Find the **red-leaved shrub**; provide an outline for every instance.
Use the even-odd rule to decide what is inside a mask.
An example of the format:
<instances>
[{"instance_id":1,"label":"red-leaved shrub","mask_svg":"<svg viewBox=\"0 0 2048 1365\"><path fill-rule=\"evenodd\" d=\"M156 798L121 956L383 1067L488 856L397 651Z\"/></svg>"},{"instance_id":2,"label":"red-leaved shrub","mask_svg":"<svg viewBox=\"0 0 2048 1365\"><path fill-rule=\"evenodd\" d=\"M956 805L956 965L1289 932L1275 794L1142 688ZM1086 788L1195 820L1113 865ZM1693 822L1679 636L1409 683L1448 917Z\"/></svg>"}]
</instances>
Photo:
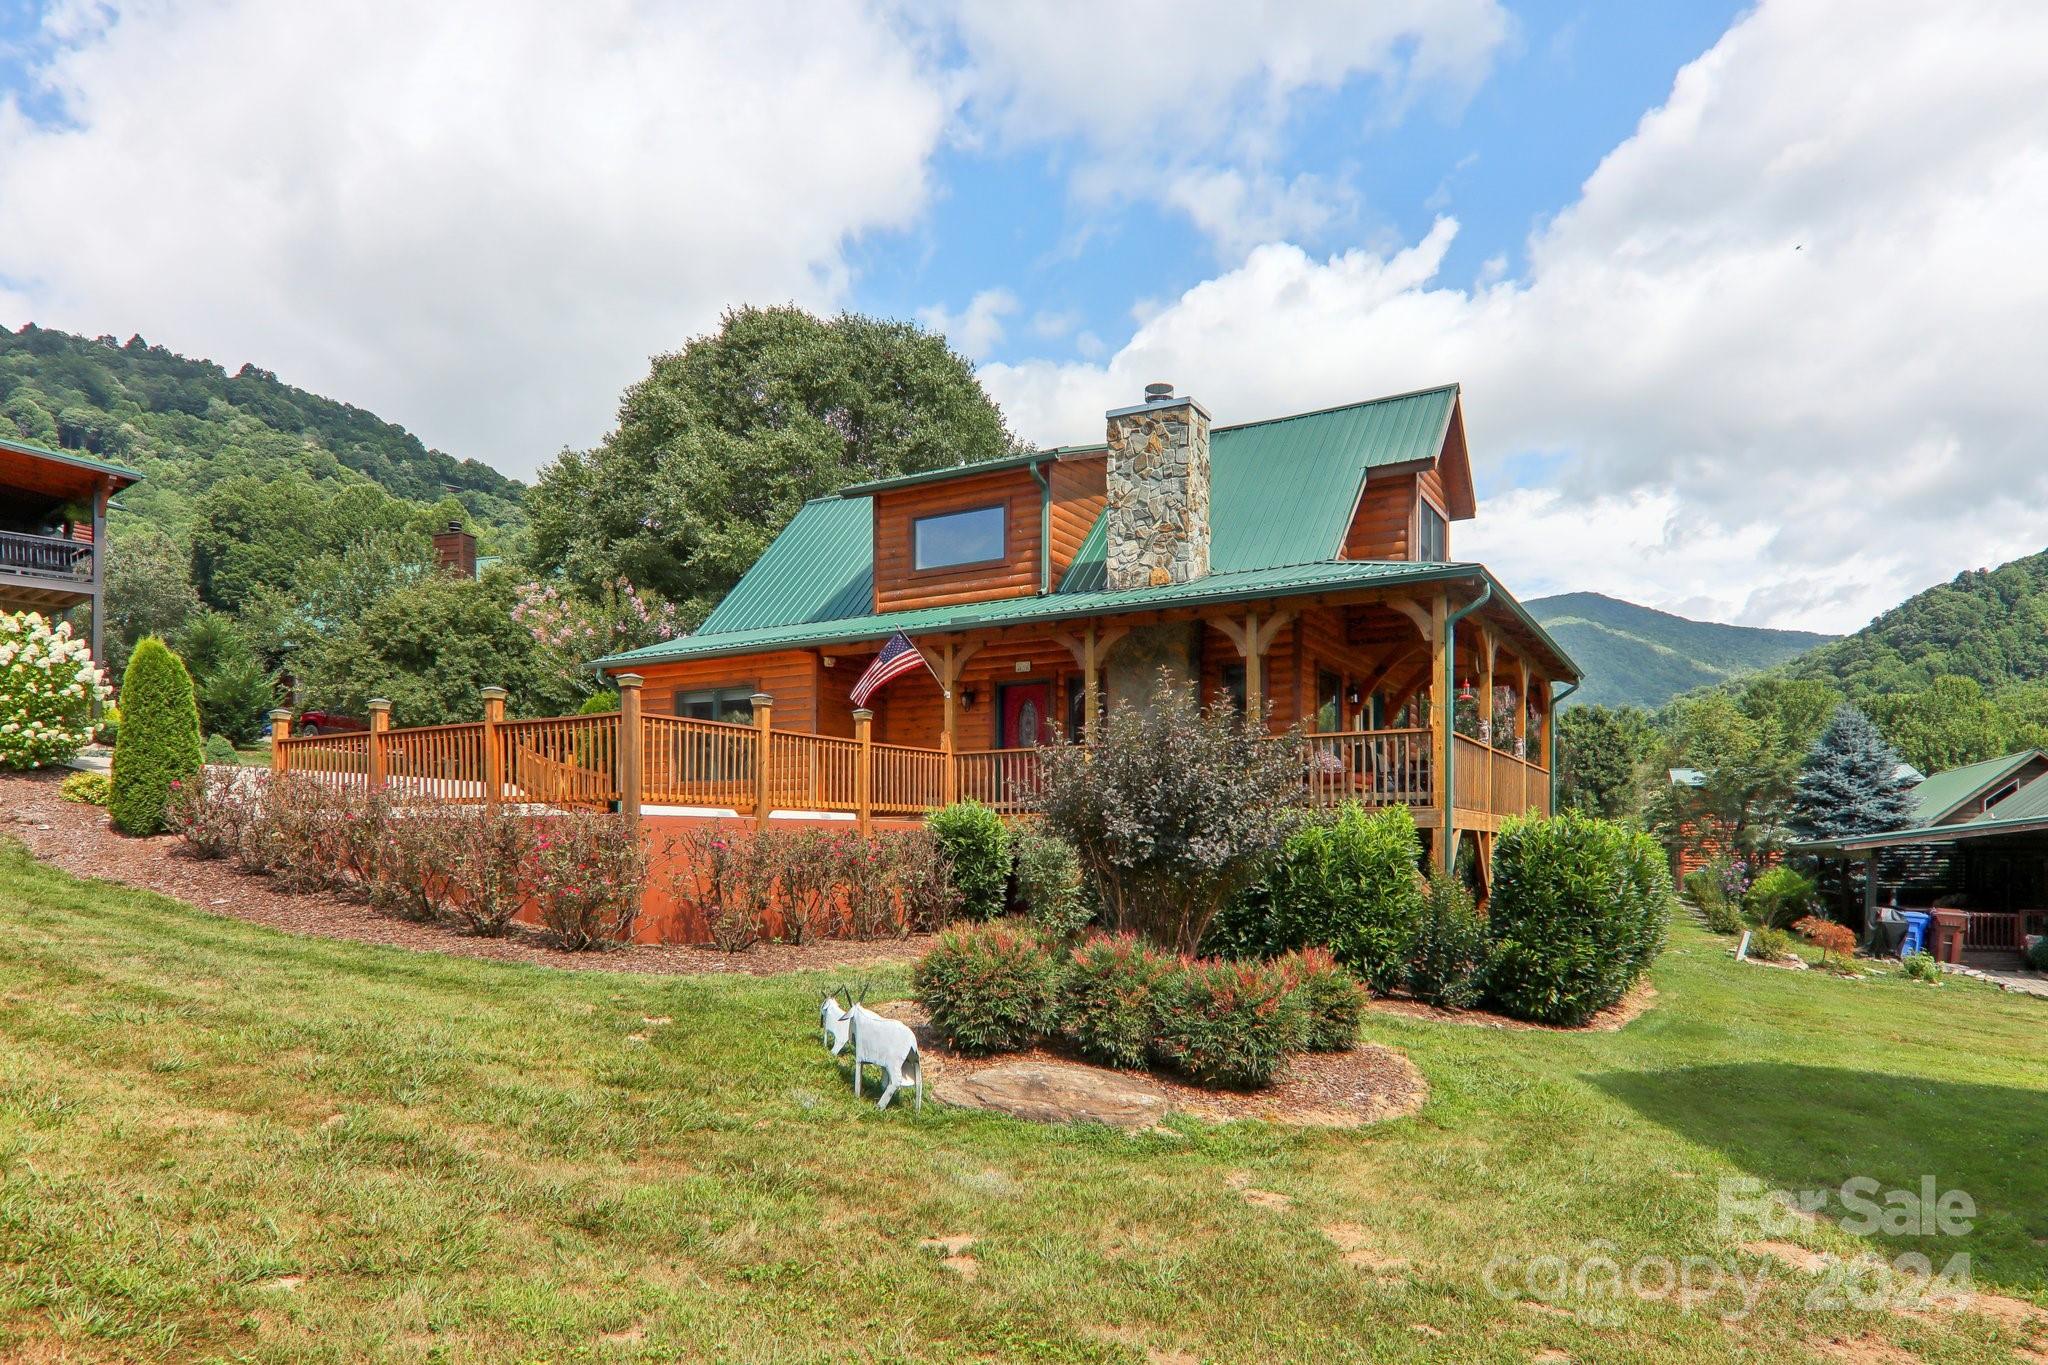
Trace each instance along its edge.
<instances>
[{"instance_id":1,"label":"red-leaved shrub","mask_svg":"<svg viewBox=\"0 0 2048 1365\"><path fill-rule=\"evenodd\" d=\"M534 839L532 894L541 923L564 949L581 950L630 943L640 912L645 885L647 861L636 822L610 813L575 810L538 818Z\"/></svg>"}]
</instances>

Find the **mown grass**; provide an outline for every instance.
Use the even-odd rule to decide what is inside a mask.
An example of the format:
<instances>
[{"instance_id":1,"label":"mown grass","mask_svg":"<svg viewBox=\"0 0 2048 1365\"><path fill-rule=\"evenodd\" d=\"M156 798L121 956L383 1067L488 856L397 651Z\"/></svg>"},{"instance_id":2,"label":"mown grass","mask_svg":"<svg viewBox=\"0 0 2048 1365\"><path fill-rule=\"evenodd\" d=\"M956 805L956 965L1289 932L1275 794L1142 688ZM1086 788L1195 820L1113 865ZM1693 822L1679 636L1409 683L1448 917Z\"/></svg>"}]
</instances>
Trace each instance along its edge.
<instances>
[{"instance_id":1,"label":"mown grass","mask_svg":"<svg viewBox=\"0 0 2048 1365\"><path fill-rule=\"evenodd\" d=\"M1406 1049L1434 1086L1421 1116L1355 1134L1180 1123L1167 1135L1045 1128L927 1104L921 1118L857 1105L813 1037L818 976L676 979L524 968L289 937L43 867L7 843L0 861L0 1359L465 1360L1143 1360L1148 1351L1205 1359L1520 1361L1557 1349L1580 1361L1802 1360L1816 1336L1877 1332L1934 1362L2011 1360L2017 1339L1984 1319L1812 1311L1803 1277L1735 1249L1757 1232L1716 1230L1717 1179L1753 1175L1774 1186L1831 1186L1854 1174L1912 1187L1925 1172L1974 1196L1979 1216L1969 1237L1877 1247L1972 1255L1977 1285L2048 1302L2048 1069L2041 1064L2048 1004L1959 983L1856 982L1740 966L1688 925L1657 970L1658 1007L1619 1034L1505 1032L1374 1016L1368 1036ZM1566 1299L1571 1319L1492 1295L1535 1257L1717 1256L1775 1283L1745 1320L1632 1295ZM1406 1273L1375 1274L1349 1262L1322 1229L1342 1223ZM949 1270L921 1238L972 1235L973 1280ZM1846 1256L1871 1245L1823 1224L1796 1239ZM1291 1198L1280 1208L1248 1203L1230 1178ZM896 971L876 975L876 996L904 990Z\"/></svg>"}]
</instances>

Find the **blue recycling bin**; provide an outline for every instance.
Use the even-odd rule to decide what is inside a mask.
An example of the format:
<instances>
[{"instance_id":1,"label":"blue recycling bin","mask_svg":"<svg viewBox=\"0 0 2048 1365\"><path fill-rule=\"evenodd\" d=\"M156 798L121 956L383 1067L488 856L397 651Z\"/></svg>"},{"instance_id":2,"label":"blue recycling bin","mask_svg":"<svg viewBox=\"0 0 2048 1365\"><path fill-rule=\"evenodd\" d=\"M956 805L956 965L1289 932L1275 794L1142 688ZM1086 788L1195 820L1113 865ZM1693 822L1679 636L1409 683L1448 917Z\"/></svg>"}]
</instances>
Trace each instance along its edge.
<instances>
[{"instance_id":1,"label":"blue recycling bin","mask_svg":"<svg viewBox=\"0 0 2048 1365\"><path fill-rule=\"evenodd\" d=\"M1927 951L1926 943L1932 916L1928 911L1900 910L1900 914L1906 923L1907 929L1899 951L1902 958L1916 952Z\"/></svg>"}]
</instances>

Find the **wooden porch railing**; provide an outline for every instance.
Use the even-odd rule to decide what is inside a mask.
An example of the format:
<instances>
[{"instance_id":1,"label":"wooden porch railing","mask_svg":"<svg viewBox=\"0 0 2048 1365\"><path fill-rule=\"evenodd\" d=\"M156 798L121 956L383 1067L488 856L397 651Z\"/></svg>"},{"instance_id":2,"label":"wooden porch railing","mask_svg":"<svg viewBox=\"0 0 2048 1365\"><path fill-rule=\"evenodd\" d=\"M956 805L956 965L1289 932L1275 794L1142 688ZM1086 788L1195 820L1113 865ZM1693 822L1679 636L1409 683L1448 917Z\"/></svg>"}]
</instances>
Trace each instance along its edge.
<instances>
[{"instance_id":1,"label":"wooden porch railing","mask_svg":"<svg viewBox=\"0 0 2048 1365\"><path fill-rule=\"evenodd\" d=\"M685 807L765 819L778 810L872 817L913 817L945 805L949 792L1011 814L1029 811L1040 792L1044 771L1039 749L959 751L869 742L863 718L857 739L775 729L766 724L768 699L758 697L756 725L640 713L635 694L625 712L523 720L501 719L502 702L494 692L483 722L389 730L387 704L374 703L370 731L292 737L287 713L275 713L274 766L385 792L396 801L468 804L506 802L597 808ZM1305 793L1310 804L1437 805L1441 749L1427 728L1275 736L1275 743L1301 743ZM1507 814L1549 811L1549 773L1537 765L1457 735L1454 798L1459 808Z\"/></svg>"},{"instance_id":2,"label":"wooden porch railing","mask_svg":"<svg viewBox=\"0 0 2048 1365\"><path fill-rule=\"evenodd\" d=\"M89 579L93 576L93 543L64 538L0 531L0 569L34 577L65 581Z\"/></svg>"}]
</instances>

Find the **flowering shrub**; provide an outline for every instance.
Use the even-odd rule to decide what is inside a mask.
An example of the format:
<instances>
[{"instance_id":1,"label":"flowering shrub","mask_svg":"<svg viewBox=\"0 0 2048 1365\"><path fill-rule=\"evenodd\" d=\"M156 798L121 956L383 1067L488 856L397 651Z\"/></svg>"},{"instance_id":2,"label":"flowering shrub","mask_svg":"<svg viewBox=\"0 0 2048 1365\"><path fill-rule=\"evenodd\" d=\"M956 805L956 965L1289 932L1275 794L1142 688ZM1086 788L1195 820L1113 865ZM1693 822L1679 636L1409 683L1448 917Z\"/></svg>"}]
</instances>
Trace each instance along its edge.
<instances>
[{"instance_id":1,"label":"flowering shrub","mask_svg":"<svg viewBox=\"0 0 2048 1365\"><path fill-rule=\"evenodd\" d=\"M670 839L671 892L677 902L696 905L714 945L727 952L740 952L752 946L761 936L774 885L773 873L767 867L760 842L751 832L714 824L686 830Z\"/></svg>"},{"instance_id":2,"label":"flowering shrub","mask_svg":"<svg viewBox=\"0 0 2048 1365\"><path fill-rule=\"evenodd\" d=\"M192 779L175 782L167 810L167 827L182 838L189 853L198 858L211 860L234 856L240 848L260 789L254 776L244 779L233 769L204 769Z\"/></svg>"},{"instance_id":3,"label":"flowering shrub","mask_svg":"<svg viewBox=\"0 0 2048 1365\"><path fill-rule=\"evenodd\" d=\"M452 811L430 810L411 812L387 821L367 886L372 908L395 917L420 922L438 920L452 892L459 818Z\"/></svg>"},{"instance_id":4,"label":"flowering shrub","mask_svg":"<svg viewBox=\"0 0 2048 1365\"><path fill-rule=\"evenodd\" d=\"M1276 959L1271 966L1287 983L1298 1011L1301 1032L1298 1045L1310 1051L1347 1051L1356 1044L1367 997L1362 985L1325 949L1307 948Z\"/></svg>"},{"instance_id":5,"label":"flowering shrub","mask_svg":"<svg viewBox=\"0 0 2048 1365\"><path fill-rule=\"evenodd\" d=\"M1154 1036L1154 994L1160 982L1175 970L1175 959L1155 950L1134 935L1097 935L1071 950L1061 984L1058 1003L1059 1021L1085 1055L1114 1067L1143 1067Z\"/></svg>"},{"instance_id":6,"label":"flowering shrub","mask_svg":"<svg viewBox=\"0 0 2048 1365\"><path fill-rule=\"evenodd\" d=\"M457 830L452 871L456 886L445 907L451 917L474 934L485 937L500 937L531 894L536 848L535 818L502 807L464 808L453 820Z\"/></svg>"},{"instance_id":7,"label":"flowering shrub","mask_svg":"<svg viewBox=\"0 0 2048 1365\"><path fill-rule=\"evenodd\" d=\"M111 695L91 657L88 641L74 637L69 621L53 625L37 612L0 614L0 768L26 769L63 761L80 751L92 738L91 704Z\"/></svg>"},{"instance_id":8,"label":"flowering shrub","mask_svg":"<svg viewBox=\"0 0 2048 1365\"><path fill-rule=\"evenodd\" d=\"M583 661L670 639L686 632L687 624L678 608L655 593L638 589L622 576L603 584L595 595L566 594L558 585L533 582L518 585L510 615L556 662L556 667L581 690L589 685L589 675L582 667Z\"/></svg>"},{"instance_id":9,"label":"flowering shrub","mask_svg":"<svg viewBox=\"0 0 2048 1365\"><path fill-rule=\"evenodd\" d=\"M1017 1050L1031 1045L1049 1028L1054 1014L1056 971L1052 958L1034 937L999 927L945 933L913 970L912 979L918 1001L927 1010L932 1026L947 1044L965 1053L978 1054Z\"/></svg>"},{"instance_id":10,"label":"flowering shrub","mask_svg":"<svg viewBox=\"0 0 2048 1365\"><path fill-rule=\"evenodd\" d=\"M534 873L532 891L540 921L564 949L583 950L630 942L641 908L647 862L636 822L608 813L578 810L540 818L534 840Z\"/></svg>"},{"instance_id":11,"label":"flowering shrub","mask_svg":"<svg viewBox=\"0 0 2048 1365\"><path fill-rule=\"evenodd\" d=\"M1201 1085L1246 1089L1268 1085L1278 1072L1287 1051L1305 1036L1300 1004L1285 974L1268 963L1186 960L1159 984L1155 993L1157 1021L1153 1049L1161 1059Z\"/></svg>"},{"instance_id":12,"label":"flowering shrub","mask_svg":"<svg viewBox=\"0 0 2048 1365\"><path fill-rule=\"evenodd\" d=\"M1845 959L1854 953L1857 940L1854 931L1844 925L1822 917L1809 915L1797 921L1793 926L1795 932L1822 950L1824 966L1833 965L1837 958Z\"/></svg>"}]
</instances>

